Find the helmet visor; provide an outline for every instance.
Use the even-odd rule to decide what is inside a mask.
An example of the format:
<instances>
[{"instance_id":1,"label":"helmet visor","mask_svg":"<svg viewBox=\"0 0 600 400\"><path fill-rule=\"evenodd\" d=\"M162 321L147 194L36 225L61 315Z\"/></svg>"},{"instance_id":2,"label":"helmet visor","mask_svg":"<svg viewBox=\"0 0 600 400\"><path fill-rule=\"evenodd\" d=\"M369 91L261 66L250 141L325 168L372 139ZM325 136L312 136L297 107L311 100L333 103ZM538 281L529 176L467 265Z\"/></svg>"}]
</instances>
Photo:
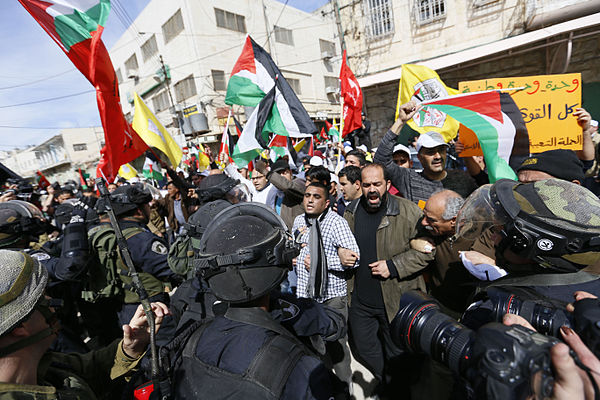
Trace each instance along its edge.
<instances>
[{"instance_id":1,"label":"helmet visor","mask_svg":"<svg viewBox=\"0 0 600 400\"><path fill-rule=\"evenodd\" d=\"M479 188L469 196L459 211L457 217L455 238L463 238L469 240L474 240L481 236L486 230L500 231L507 221L507 217L500 205L496 202L492 200L491 192L492 184L487 184Z\"/></svg>"}]
</instances>

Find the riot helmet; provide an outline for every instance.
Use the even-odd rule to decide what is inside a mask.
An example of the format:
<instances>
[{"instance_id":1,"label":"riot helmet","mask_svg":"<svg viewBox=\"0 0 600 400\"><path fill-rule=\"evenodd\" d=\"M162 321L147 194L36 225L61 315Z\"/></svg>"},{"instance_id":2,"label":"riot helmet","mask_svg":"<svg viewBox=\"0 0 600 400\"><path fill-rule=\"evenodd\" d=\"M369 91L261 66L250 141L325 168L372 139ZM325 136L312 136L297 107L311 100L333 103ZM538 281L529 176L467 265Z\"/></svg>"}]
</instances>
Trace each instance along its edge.
<instances>
[{"instance_id":1,"label":"riot helmet","mask_svg":"<svg viewBox=\"0 0 600 400\"><path fill-rule=\"evenodd\" d=\"M194 264L197 275L207 282L217 298L232 303L246 303L266 295L280 284L292 266L292 259L297 256L299 250L288 231L284 222L273 210L263 204L255 203L239 203L226 208L215 217L202 237Z\"/></svg>"},{"instance_id":2,"label":"riot helmet","mask_svg":"<svg viewBox=\"0 0 600 400\"><path fill-rule=\"evenodd\" d=\"M247 201L247 195L241 183L237 180L235 180L224 174L213 174L202 180L196 192L202 204L219 199L223 199L228 201L233 204L241 202Z\"/></svg>"},{"instance_id":3,"label":"riot helmet","mask_svg":"<svg viewBox=\"0 0 600 400\"><path fill-rule=\"evenodd\" d=\"M576 184L558 179L550 179L524 184L503 178L492 185L484 185L470 195L457 215L457 236L473 240L487 230L492 230L502 238L496 247L497 258L501 260L505 250L509 249L521 258L530 260L547 272L574 272L600 260L600 200L590 191ZM511 265L500 265L505 268Z\"/></svg>"},{"instance_id":4,"label":"riot helmet","mask_svg":"<svg viewBox=\"0 0 600 400\"><path fill-rule=\"evenodd\" d=\"M148 203L152 200L152 194L144 185L140 183L129 185L124 185L120 186L110 194L110 200L116 216L120 216L136 209ZM105 214L107 211L105 199L101 197L96 204L95 209L98 214Z\"/></svg>"},{"instance_id":5,"label":"riot helmet","mask_svg":"<svg viewBox=\"0 0 600 400\"><path fill-rule=\"evenodd\" d=\"M6 248L24 239L28 242L36 241L39 235L50 232L53 229L43 216L40 210L32 204L21 200L11 200L7 202L0 203L0 248Z\"/></svg>"}]
</instances>

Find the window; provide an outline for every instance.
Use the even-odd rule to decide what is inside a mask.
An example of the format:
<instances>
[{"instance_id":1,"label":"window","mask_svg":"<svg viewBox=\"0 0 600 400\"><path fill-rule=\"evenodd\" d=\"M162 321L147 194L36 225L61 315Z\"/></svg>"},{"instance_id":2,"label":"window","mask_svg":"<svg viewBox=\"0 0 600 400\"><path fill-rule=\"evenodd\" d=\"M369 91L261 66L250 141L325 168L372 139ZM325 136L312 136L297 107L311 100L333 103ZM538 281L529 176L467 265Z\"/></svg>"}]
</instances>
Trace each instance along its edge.
<instances>
[{"instance_id":1,"label":"window","mask_svg":"<svg viewBox=\"0 0 600 400\"><path fill-rule=\"evenodd\" d=\"M128 77L133 74L137 75L138 65L136 54L135 53L125 62L125 66L127 73Z\"/></svg>"},{"instance_id":2,"label":"window","mask_svg":"<svg viewBox=\"0 0 600 400\"><path fill-rule=\"evenodd\" d=\"M154 107L156 113L168 109L170 105L168 94L166 91L163 91L158 94L152 98L153 107Z\"/></svg>"},{"instance_id":3,"label":"window","mask_svg":"<svg viewBox=\"0 0 600 400\"><path fill-rule=\"evenodd\" d=\"M215 8L215 13L217 26L228 29L243 33L246 33L245 17L241 15L235 14L230 12Z\"/></svg>"},{"instance_id":4,"label":"window","mask_svg":"<svg viewBox=\"0 0 600 400\"><path fill-rule=\"evenodd\" d=\"M83 151L87 150L87 144L83 143L81 144L73 144L73 150L77 152L78 151Z\"/></svg>"},{"instance_id":5,"label":"window","mask_svg":"<svg viewBox=\"0 0 600 400\"><path fill-rule=\"evenodd\" d=\"M417 0L416 4L417 8L416 12L419 25L426 24L432 22L441 18L445 17L446 13L445 0Z\"/></svg>"},{"instance_id":6,"label":"window","mask_svg":"<svg viewBox=\"0 0 600 400\"><path fill-rule=\"evenodd\" d=\"M120 69L121 68L117 69L115 73L116 73L116 76L119 83L122 83L123 81Z\"/></svg>"},{"instance_id":7,"label":"window","mask_svg":"<svg viewBox=\"0 0 600 400\"><path fill-rule=\"evenodd\" d=\"M391 0L367 0L363 2L364 6L364 14L366 19L365 23L366 33L369 38L375 39L389 35L394 33L394 27Z\"/></svg>"},{"instance_id":8,"label":"window","mask_svg":"<svg viewBox=\"0 0 600 400\"><path fill-rule=\"evenodd\" d=\"M213 81L213 87L215 91L222 91L226 90L225 74L224 71L218 70L211 70L212 77Z\"/></svg>"},{"instance_id":9,"label":"window","mask_svg":"<svg viewBox=\"0 0 600 400\"><path fill-rule=\"evenodd\" d=\"M181 32L183 31L184 27L182 15L179 9L166 23L162 25L162 30L164 38L165 43L167 43L177 36Z\"/></svg>"},{"instance_id":10,"label":"window","mask_svg":"<svg viewBox=\"0 0 600 400\"><path fill-rule=\"evenodd\" d=\"M175 93L176 100L178 103L184 101L184 100L193 96L197 93L193 74L178 82L174 85Z\"/></svg>"},{"instance_id":11,"label":"window","mask_svg":"<svg viewBox=\"0 0 600 400\"><path fill-rule=\"evenodd\" d=\"M155 35L153 34L141 47L143 60L146 61L149 59L158 52L158 49Z\"/></svg>"},{"instance_id":12,"label":"window","mask_svg":"<svg viewBox=\"0 0 600 400\"><path fill-rule=\"evenodd\" d=\"M278 26L274 26L274 34L276 42L277 42L294 46L294 44L292 31Z\"/></svg>"},{"instance_id":13,"label":"window","mask_svg":"<svg viewBox=\"0 0 600 400\"><path fill-rule=\"evenodd\" d=\"M286 78L286 80L290 85L293 90L296 94L297 95L301 95L300 81L299 79L291 78Z\"/></svg>"},{"instance_id":14,"label":"window","mask_svg":"<svg viewBox=\"0 0 600 400\"><path fill-rule=\"evenodd\" d=\"M319 40L320 48L323 59L324 58L328 59L336 55L336 50L335 43L326 40L320 39Z\"/></svg>"}]
</instances>

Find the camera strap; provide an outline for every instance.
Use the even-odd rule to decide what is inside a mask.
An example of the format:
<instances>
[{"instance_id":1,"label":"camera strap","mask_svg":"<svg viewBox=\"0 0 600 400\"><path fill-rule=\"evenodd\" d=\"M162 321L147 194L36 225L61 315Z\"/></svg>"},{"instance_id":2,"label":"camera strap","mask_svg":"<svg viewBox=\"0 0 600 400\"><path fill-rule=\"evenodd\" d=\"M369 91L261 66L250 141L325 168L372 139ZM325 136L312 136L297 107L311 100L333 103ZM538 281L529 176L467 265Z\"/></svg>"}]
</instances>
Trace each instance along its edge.
<instances>
[{"instance_id":1,"label":"camera strap","mask_svg":"<svg viewBox=\"0 0 600 400\"><path fill-rule=\"evenodd\" d=\"M580 284L600 279L600 276L583 271L579 271L574 273L558 274L542 274L519 277L511 277L509 276L492 282L486 287L519 286L554 286L573 285Z\"/></svg>"}]
</instances>

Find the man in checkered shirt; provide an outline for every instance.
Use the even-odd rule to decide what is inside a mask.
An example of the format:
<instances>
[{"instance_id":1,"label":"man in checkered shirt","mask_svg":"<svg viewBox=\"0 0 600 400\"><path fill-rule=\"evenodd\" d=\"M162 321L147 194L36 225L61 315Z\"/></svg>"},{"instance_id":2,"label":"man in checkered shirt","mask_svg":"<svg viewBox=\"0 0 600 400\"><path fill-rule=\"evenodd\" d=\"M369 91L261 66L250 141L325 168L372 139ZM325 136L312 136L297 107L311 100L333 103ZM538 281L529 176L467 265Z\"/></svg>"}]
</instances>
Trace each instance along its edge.
<instances>
[{"instance_id":1,"label":"man in checkered shirt","mask_svg":"<svg viewBox=\"0 0 600 400\"><path fill-rule=\"evenodd\" d=\"M340 216L330 208L329 193L328 188L321 183L315 182L306 187L303 202L305 213L295 218L292 230L297 239L303 246L296 260L295 270L298 277L297 296L311 298L342 313L347 321L348 312L346 274L347 270L358 267L359 249L353 234L344 218ZM338 341L327 345L327 353L334 365L334 370L339 378L351 388L351 382L350 355L346 336ZM316 285L311 276L311 268L317 268L316 258L324 259L320 268L327 268L326 275L326 281L320 286L318 278ZM311 238L311 234L320 234L320 239L315 242L315 238ZM311 248L315 248L313 252L322 254L311 254ZM318 221L318 232L315 225Z\"/></svg>"}]
</instances>

